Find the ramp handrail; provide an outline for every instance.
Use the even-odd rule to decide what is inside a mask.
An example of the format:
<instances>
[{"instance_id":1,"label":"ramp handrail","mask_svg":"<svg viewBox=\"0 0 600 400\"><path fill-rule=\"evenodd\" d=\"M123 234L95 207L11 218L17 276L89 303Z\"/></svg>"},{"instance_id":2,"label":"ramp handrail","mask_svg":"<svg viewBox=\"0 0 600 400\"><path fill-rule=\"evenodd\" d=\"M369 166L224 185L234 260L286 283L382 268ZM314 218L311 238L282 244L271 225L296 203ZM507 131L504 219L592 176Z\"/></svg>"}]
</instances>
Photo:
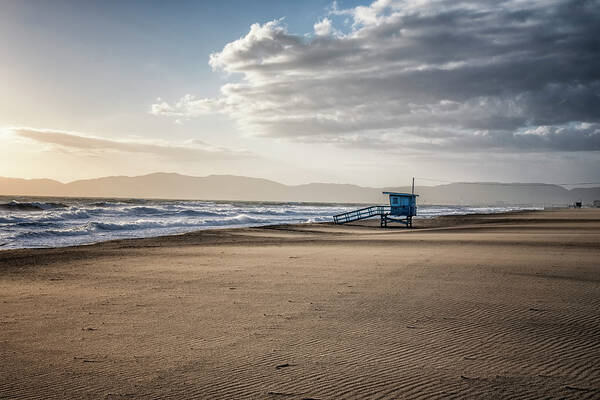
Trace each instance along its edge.
<instances>
[{"instance_id":1,"label":"ramp handrail","mask_svg":"<svg viewBox=\"0 0 600 400\"><path fill-rule=\"evenodd\" d=\"M378 215L382 215L390 212L390 206L371 206L343 213L333 216L334 222L337 224L341 224L358 220L372 217Z\"/></svg>"}]
</instances>

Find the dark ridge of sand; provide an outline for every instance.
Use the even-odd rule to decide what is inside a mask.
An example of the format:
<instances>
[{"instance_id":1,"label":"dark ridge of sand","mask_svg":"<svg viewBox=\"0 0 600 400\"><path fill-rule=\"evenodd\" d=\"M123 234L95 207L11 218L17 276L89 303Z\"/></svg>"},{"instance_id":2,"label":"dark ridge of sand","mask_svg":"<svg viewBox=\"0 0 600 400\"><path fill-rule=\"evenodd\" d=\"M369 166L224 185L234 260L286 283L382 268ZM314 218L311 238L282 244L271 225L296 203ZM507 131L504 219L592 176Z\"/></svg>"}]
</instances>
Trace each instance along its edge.
<instances>
[{"instance_id":1,"label":"dark ridge of sand","mask_svg":"<svg viewBox=\"0 0 600 400\"><path fill-rule=\"evenodd\" d=\"M417 229L379 229L376 221L342 226L319 224L205 231L160 238L124 240L68 248L9 250L0 253L0 398L179 399L292 399L547 398L600 399L600 209L583 209L453 217L418 222Z\"/></svg>"}]
</instances>

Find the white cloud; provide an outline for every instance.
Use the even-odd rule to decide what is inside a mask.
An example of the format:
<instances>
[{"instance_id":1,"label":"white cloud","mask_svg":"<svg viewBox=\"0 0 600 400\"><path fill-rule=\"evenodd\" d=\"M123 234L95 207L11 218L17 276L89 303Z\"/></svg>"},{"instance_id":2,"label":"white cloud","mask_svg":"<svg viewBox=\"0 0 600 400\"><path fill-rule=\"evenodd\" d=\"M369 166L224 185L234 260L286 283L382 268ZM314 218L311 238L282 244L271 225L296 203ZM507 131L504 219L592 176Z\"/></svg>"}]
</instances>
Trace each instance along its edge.
<instances>
[{"instance_id":1,"label":"white cloud","mask_svg":"<svg viewBox=\"0 0 600 400\"><path fill-rule=\"evenodd\" d=\"M158 102L151 105L150 113L154 115L163 115L180 118L193 118L202 115L217 112L220 110L220 100L216 99L198 99L193 95L189 94L182 97L178 102L173 105L171 105L159 98L157 100Z\"/></svg>"},{"instance_id":2,"label":"white cloud","mask_svg":"<svg viewBox=\"0 0 600 400\"><path fill-rule=\"evenodd\" d=\"M437 0L406 1L378 0L367 6L341 10L334 4L329 17L314 23L315 37L290 34L281 19L252 25L247 35L226 45L223 50L210 56L209 64L215 70L230 74L232 80L221 87L221 95L214 99L200 99L188 94L173 104L161 100L152 106L152 113L182 120L216 112L225 113L237 121L243 131L257 135L369 147L402 148L406 147L456 150L497 149L536 151L577 150L600 150L598 127L600 119L600 56L596 50L600 43L600 6L598 2L584 2L575 7L564 1L465 1ZM352 30L343 34L333 26L337 18L351 18Z\"/></svg>"},{"instance_id":3,"label":"white cloud","mask_svg":"<svg viewBox=\"0 0 600 400\"><path fill-rule=\"evenodd\" d=\"M322 20L314 24L314 30L316 35L321 36L327 36L331 34L332 32L332 22L331 20L327 18L323 18Z\"/></svg>"}]
</instances>

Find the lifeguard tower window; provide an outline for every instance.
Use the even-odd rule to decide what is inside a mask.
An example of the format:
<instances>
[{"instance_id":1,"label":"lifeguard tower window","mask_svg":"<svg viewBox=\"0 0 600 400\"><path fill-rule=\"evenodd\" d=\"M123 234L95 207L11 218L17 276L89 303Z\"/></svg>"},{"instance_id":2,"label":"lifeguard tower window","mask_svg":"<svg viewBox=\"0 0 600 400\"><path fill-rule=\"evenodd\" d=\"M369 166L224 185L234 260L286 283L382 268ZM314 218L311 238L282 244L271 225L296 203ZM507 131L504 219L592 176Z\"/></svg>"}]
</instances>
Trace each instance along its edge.
<instances>
[{"instance_id":1,"label":"lifeguard tower window","mask_svg":"<svg viewBox=\"0 0 600 400\"><path fill-rule=\"evenodd\" d=\"M392 199L392 203L395 204L399 203L398 202L398 198L397 197L393 197Z\"/></svg>"}]
</instances>

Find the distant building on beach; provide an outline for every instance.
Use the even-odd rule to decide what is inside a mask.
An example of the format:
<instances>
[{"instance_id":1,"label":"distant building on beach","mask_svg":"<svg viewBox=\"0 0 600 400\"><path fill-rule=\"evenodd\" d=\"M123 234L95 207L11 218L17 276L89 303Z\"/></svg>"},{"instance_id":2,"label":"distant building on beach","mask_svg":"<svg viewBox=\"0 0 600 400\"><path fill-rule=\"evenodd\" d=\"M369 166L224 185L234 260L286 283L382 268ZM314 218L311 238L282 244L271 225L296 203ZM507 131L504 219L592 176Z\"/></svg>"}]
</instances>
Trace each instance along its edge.
<instances>
[{"instance_id":1,"label":"distant building on beach","mask_svg":"<svg viewBox=\"0 0 600 400\"><path fill-rule=\"evenodd\" d=\"M595 200L592 202L592 206L598 208L600 208L600 200Z\"/></svg>"}]
</instances>

